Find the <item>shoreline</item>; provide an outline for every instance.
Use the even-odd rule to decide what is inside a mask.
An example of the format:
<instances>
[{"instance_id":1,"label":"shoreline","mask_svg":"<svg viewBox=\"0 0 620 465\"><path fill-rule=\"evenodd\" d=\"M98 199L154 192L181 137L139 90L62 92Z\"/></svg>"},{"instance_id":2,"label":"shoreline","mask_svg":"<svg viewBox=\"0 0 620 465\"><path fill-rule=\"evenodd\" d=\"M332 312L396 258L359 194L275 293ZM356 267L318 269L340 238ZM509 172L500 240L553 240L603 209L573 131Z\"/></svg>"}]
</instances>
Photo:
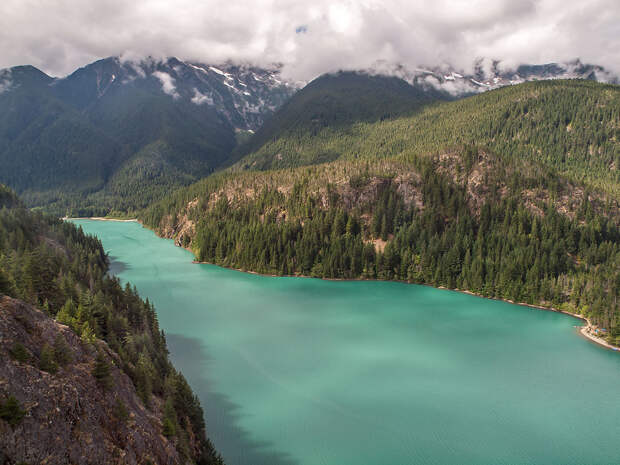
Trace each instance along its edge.
<instances>
[{"instance_id":1,"label":"shoreline","mask_svg":"<svg viewBox=\"0 0 620 465\"><path fill-rule=\"evenodd\" d=\"M114 218L98 217L64 217L60 219L64 220L62 221L79 220L88 220L103 221L126 222L138 222L138 218L130 219L118 219Z\"/></svg>"},{"instance_id":2,"label":"shoreline","mask_svg":"<svg viewBox=\"0 0 620 465\"><path fill-rule=\"evenodd\" d=\"M436 287L429 284L419 283L412 283L400 280L384 280L364 278L353 279L341 278L323 278L304 275L283 275L267 274L254 271L237 268L228 267L208 262L203 262L193 259L192 264L203 264L215 266L234 271L251 274L259 276L280 278L285 277L311 279L319 279L325 281L340 281L353 282L362 281L385 282L396 282L404 284L415 284L428 287L435 289L451 291L469 295L485 299L498 301L531 308L538 310L547 311L564 314L580 320L586 324L577 328L580 335L591 342L609 350L616 352L620 352L620 348L591 333L594 327L588 318L584 316L564 310L534 304L530 304L523 302L516 302L511 300L486 296L467 290L447 288L443 286ZM177 246L182 248L195 255L193 251L187 247Z\"/></svg>"},{"instance_id":3,"label":"shoreline","mask_svg":"<svg viewBox=\"0 0 620 465\"><path fill-rule=\"evenodd\" d=\"M203 262L193 259L192 264L203 264L217 266L225 269L266 277L295 277L309 279L318 279L326 281L348 281L353 282L357 281L394 282L406 284L416 284L442 290L448 290L486 299L499 301L545 311L549 311L564 314L580 320L587 324L579 327L578 333L587 340L609 350L620 353L620 348L609 343L591 332L594 327L588 318L582 315L550 307L522 302L516 302L506 299L485 296L468 290L454 289L450 289L443 286L436 287L429 284L419 283L412 283L400 280L384 280L364 278L353 279L341 278L323 278L304 275L280 275L260 273L255 271L218 265L214 263L207 262ZM99 217L83 217L81 218L61 218L64 220L78 220L82 219L86 220L128 222L137 222L144 227L153 231L157 237L162 237L156 231L149 228L137 219L118 219ZM164 238L172 240L174 245L184 249L196 256L192 249L174 243L174 239L168 238Z\"/></svg>"}]
</instances>

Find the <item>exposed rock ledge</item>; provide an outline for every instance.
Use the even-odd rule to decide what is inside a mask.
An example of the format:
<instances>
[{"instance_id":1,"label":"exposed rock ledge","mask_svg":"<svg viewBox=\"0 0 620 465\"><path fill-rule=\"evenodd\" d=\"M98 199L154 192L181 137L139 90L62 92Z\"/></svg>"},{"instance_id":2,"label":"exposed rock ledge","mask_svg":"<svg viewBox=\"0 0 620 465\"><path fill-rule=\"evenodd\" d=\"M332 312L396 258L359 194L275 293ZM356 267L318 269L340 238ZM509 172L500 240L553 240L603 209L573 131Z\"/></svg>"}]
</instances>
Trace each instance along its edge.
<instances>
[{"instance_id":1,"label":"exposed rock ledge","mask_svg":"<svg viewBox=\"0 0 620 465\"><path fill-rule=\"evenodd\" d=\"M96 346L82 342L74 332L24 302L0 295L0 403L13 395L26 413L23 418L15 427L0 418L0 464L26 463L31 464L175 464L181 461L174 445L161 434L160 403L154 398L152 410L147 410L138 397L132 382L116 365L118 356L99 340ZM54 375L39 369L42 349L45 344L53 346L58 335L65 338L73 360ZM98 347L103 352L111 368L112 386L108 389L101 388L92 374ZM28 354L28 361L22 363L10 354L16 343L22 344Z\"/></svg>"}]
</instances>

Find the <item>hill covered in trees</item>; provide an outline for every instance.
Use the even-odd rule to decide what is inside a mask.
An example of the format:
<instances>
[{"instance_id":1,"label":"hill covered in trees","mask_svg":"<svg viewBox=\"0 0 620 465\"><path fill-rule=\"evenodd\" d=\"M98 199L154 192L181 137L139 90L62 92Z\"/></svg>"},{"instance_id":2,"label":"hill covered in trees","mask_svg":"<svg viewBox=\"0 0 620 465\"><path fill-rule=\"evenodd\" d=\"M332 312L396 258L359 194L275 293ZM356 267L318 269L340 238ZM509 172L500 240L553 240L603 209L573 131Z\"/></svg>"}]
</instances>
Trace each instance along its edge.
<instances>
[{"instance_id":1,"label":"hill covered in trees","mask_svg":"<svg viewBox=\"0 0 620 465\"><path fill-rule=\"evenodd\" d=\"M206 437L203 413L198 400L181 373L177 372L169 361L165 337L159 327L154 307L128 285L122 287L117 278L108 275L108 259L98 239L86 235L72 224L4 202L0 209L0 372L3 381L0 386L0 448L7 463L121 463L186 463L219 464L221 460ZM0 200L7 197L2 186Z\"/></svg>"},{"instance_id":2,"label":"hill covered in trees","mask_svg":"<svg viewBox=\"0 0 620 465\"><path fill-rule=\"evenodd\" d=\"M186 63L173 58L161 61L149 60L130 62L111 57L91 64L62 79L55 79L30 66L22 66L0 71L0 162L4 168L0 172L0 181L15 189L28 206L40 206L59 215L105 215L114 211L127 212L144 207L175 187L189 184L209 174L227 160L239 137L259 127L265 119L294 92L295 88L277 79L278 71L230 65L221 69L199 63Z\"/></svg>"},{"instance_id":3,"label":"hill covered in trees","mask_svg":"<svg viewBox=\"0 0 620 465\"><path fill-rule=\"evenodd\" d=\"M321 160L323 153L332 153L332 157L353 160L383 158L396 158L407 162L418 156L440 153L450 148L474 143L491 151L508 160L522 159L543 166L572 179L606 190L615 190L620 184L620 86L573 80L532 82L508 87L455 101L428 105L411 117L390 119L373 123L363 122L345 127L325 127L319 131L291 131L285 126L261 146L236 165L241 169L285 168L311 164Z\"/></svg>"},{"instance_id":4,"label":"hill covered in trees","mask_svg":"<svg viewBox=\"0 0 620 465\"><path fill-rule=\"evenodd\" d=\"M294 95L271 117L265 123L247 143L240 146L233 155L233 160L253 152L266 145L266 151L271 147L269 143L285 137L295 138L312 137L327 129L334 131L342 131L355 123L381 121L415 113L424 106L433 102L452 99L449 94L420 86L414 86L399 78L358 72L341 72L322 75L314 80ZM329 161L340 155L337 151L315 152L310 158L304 160L305 164L314 164ZM276 150L262 157L261 169L267 169L278 163L280 155ZM304 161L303 154L298 153L299 159Z\"/></svg>"},{"instance_id":5,"label":"hill covered in trees","mask_svg":"<svg viewBox=\"0 0 620 465\"><path fill-rule=\"evenodd\" d=\"M284 129L226 172L216 174L150 207L140 216L146 224L185 247L191 248L199 260L268 274L344 278L393 279L471 291L481 295L564 309L587 316L604 330L610 342L620 343L620 87L581 81L554 81L522 84L457 101L427 105L410 116L305 130ZM323 153L332 153L331 162L321 164Z\"/></svg>"}]
</instances>

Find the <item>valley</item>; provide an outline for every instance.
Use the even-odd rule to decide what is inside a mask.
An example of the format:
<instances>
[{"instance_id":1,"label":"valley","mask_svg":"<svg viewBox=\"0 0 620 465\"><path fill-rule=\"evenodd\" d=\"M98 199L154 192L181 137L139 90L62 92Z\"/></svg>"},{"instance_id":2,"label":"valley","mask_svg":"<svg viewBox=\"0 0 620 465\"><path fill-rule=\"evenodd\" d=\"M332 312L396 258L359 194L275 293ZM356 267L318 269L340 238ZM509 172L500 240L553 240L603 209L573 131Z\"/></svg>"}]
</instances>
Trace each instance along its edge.
<instances>
[{"instance_id":1,"label":"valley","mask_svg":"<svg viewBox=\"0 0 620 465\"><path fill-rule=\"evenodd\" d=\"M285 66L143 57L112 57L96 61L56 79L29 65L0 70L0 254L0 372L9 382L0 382L0 463L60 463L63 456L73 463L177 463L251 465L372 464L611 464L616 453L620 332L620 89L617 78L603 67L575 61L507 68L498 61L477 61L468 74L447 64L422 68L389 66L324 73L306 82L289 78ZM58 423L54 438L38 432L46 420ZM72 395L94 405L91 413Z\"/></svg>"},{"instance_id":2,"label":"valley","mask_svg":"<svg viewBox=\"0 0 620 465\"><path fill-rule=\"evenodd\" d=\"M587 316L604 331L607 341L618 345L620 276L618 175L620 99L618 87L578 81L552 81L539 83L527 83L452 102L426 104L415 108L413 115L347 125L328 124L321 130L300 91L280 112L289 115L294 111L304 118L287 118L280 132L235 165L174 194L141 213L138 218L160 234L193 251L198 260L242 270L278 275L298 275L328 278L396 280L471 291L484 296L560 309ZM590 124L593 117L581 111L582 107L598 107L597 126ZM332 161L324 162L325 153L332 153Z\"/></svg>"},{"instance_id":3,"label":"valley","mask_svg":"<svg viewBox=\"0 0 620 465\"><path fill-rule=\"evenodd\" d=\"M618 354L595 345L577 334L582 322L569 316L422 286L388 282L349 282L299 278L271 278L193 263L191 254L137 224L81 220L77 223L88 233L96 234L116 261L122 264L121 281L130 282L157 307L159 320L166 334L173 362L187 377L205 407L207 433L227 464L266 464L363 463L367 464L400 463L470 464L525 463L533 456L538 464L605 463L615 452L617 429L614 387L618 382Z\"/></svg>"}]
</instances>

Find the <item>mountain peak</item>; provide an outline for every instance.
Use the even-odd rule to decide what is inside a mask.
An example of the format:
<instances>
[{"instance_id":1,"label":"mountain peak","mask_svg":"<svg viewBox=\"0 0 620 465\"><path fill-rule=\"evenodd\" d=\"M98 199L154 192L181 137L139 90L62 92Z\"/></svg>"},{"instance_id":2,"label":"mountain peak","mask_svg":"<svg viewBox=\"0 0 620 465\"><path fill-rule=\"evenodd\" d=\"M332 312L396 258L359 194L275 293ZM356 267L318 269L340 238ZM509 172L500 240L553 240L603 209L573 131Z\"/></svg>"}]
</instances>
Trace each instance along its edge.
<instances>
[{"instance_id":1,"label":"mountain peak","mask_svg":"<svg viewBox=\"0 0 620 465\"><path fill-rule=\"evenodd\" d=\"M521 64L517 66L506 66L501 60L493 59L477 59L471 67L473 71L466 71L447 64L436 66L418 66L413 68L400 64L379 63L368 72L372 73L398 76L411 84L416 84L428 89L436 89L445 91L455 96L462 96L486 91L509 85L513 85L529 81L555 79L585 79L608 83L620 83L619 78L611 72L599 65L585 64L578 58L571 61L540 64Z\"/></svg>"},{"instance_id":2,"label":"mountain peak","mask_svg":"<svg viewBox=\"0 0 620 465\"><path fill-rule=\"evenodd\" d=\"M149 57L137 60L131 60L120 57L109 57L94 62L55 82L54 86L58 95L78 108L84 108L97 102L109 93L126 92L128 86L140 92L170 97L177 102L184 102L199 106L205 106L220 109L222 114L235 129L242 130L256 130L262 124L264 112L271 113L289 98L298 86L282 78L278 67L265 68L228 62L223 64L207 64L196 62L183 61L175 57L160 59Z\"/></svg>"},{"instance_id":3,"label":"mountain peak","mask_svg":"<svg viewBox=\"0 0 620 465\"><path fill-rule=\"evenodd\" d=\"M22 65L0 70L0 94L6 91L22 87L42 86L51 83L54 79L32 65Z\"/></svg>"}]
</instances>

